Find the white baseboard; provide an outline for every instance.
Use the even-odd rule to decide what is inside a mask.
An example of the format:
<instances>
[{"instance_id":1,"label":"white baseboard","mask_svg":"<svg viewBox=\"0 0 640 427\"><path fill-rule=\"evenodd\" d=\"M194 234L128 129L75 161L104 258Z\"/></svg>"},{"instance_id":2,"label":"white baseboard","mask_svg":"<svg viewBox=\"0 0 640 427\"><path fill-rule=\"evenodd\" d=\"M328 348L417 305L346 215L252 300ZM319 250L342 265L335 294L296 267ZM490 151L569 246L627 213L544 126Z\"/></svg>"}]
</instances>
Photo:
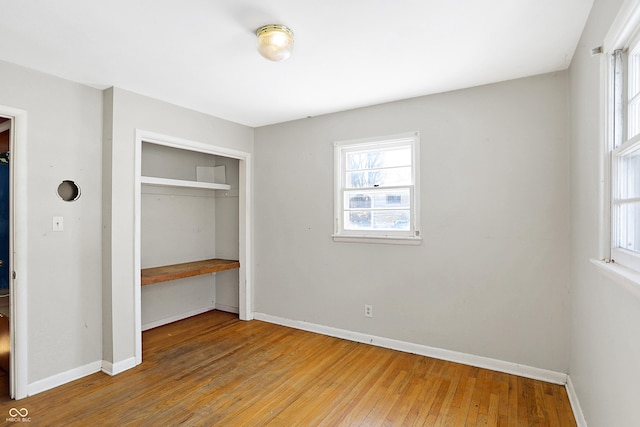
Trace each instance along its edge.
<instances>
[{"instance_id":1,"label":"white baseboard","mask_svg":"<svg viewBox=\"0 0 640 427\"><path fill-rule=\"evenodd\" d=\"M578 427L587 427L586 420L583 413L574 387L571 379L570 374L567 379L566 389L571 406L576 422Z\"/></svg>"},{"instance_id":2,"label":"white baseboard","mask_svg":"<svg viewBox=\"0 0 640 427\"><path fill-rule=\"evenodd\" d=\"M231 313L239 314L239 308L237 307L220 304L215 304L215 309L218 310Z\"/></svg>"},{"instance_id":3,"label":"white baseboard","mask_svg":"<svg viewBox=\"0 0 640 427\"><path fill-rule=\"evenodd\" d=\"M567 374L485 357L407 342L360 333L306 322L287 319L262 313L254 313L254 319L267 322L348 340L420 355L511 374L556 384L563 385L567 383Z\"/></svg>"},{"instance_id":4,"label":"white baseboard","mask_svg":"<svg viewBox=\"0 0 640 427\"><path fill-rule=\"evenodd\" d=\"M102 361L96 361L86 365L66 371L32 383L28 385L28 397L67 383L97 372L100 372L102 365Z\"/></svg>"},{"instance_id":5,"label":"white baseboard","mask_svg":"<svg viewBox=\"0 0 640 427\"><path fill-rule=\"evenodd\" d=\"M142 332L153 328L184 319L216 309L216 304L209 306L188 312L182 313L166 318L151 322L146 323L142 325Z\"/></svg>"},{"instance_id":6,"label":"white baseboard","mask_svg":"<svg viewBox=\"0 0 640 427\"><path fill-rule=\"evenodd\" d=\"M113 376L132 368L136 366L136 357L132 357L122 361L114 363L109 362L103 360L101 370L108 375Z\"/></svg>"}]
</instances>

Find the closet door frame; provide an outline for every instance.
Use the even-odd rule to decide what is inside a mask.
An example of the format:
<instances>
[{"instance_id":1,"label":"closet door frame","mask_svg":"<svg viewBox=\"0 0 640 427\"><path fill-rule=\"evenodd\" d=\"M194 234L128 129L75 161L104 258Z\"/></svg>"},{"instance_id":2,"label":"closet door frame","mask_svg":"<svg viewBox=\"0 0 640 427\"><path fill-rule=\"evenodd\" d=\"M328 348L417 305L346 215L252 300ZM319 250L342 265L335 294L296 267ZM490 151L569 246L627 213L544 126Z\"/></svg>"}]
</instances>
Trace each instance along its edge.
<instances>
[{"instance_id":1,"label":"closet door frame","mask_svg":"<svg viewBox=\"0 0 640 427\"><path fill-rule=\"evenodd\" d=\"M134 198L135 217L134 232L134 259L135 281L134 285L135 353L136 364L140 364L142 360L142 330L141 307L141 199L142 146L143 142L230 158L239 160L239 259L240 263L239 276L239 319L244 320L253 320L253 286L252 263L253 243L252 220L253 162L251 153L160 134L143 130L136 129L135 144L135 185Z\"/></svg>"}]
</instances>

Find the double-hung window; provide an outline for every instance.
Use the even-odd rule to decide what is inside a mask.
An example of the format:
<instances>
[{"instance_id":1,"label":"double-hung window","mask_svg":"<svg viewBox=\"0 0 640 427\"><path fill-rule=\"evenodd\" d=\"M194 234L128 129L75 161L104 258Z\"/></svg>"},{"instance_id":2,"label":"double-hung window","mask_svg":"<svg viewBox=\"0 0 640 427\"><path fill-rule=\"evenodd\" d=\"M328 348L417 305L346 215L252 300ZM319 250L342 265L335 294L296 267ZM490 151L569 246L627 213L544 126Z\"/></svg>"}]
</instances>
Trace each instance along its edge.
<instances>
[{"instance_id":1,"label":"double-hung window","mask_svg":"<svg viewBox=\"0 0 640 427\"><path fill-rule=\"evenodd\" d=\"M611 257L615 262L640 271L640 39L636 36L622 48L615 50L611 56L610 69L610 109L609 144L611 164L611 184L610 188L611 200Z\"/></svg>"},{"instance_id":2,"label":"double-hung window","mask_svg":"<svg viewBox=\"0 0 640 427\"><path fill-rule=\"evenodd\" d=\"M419 132L355 141L336 142L334 147L335 165L335 196L334 241L364 241L382 243L415 244L420 243L419 217Z\"/></svg>"}]
</instances>

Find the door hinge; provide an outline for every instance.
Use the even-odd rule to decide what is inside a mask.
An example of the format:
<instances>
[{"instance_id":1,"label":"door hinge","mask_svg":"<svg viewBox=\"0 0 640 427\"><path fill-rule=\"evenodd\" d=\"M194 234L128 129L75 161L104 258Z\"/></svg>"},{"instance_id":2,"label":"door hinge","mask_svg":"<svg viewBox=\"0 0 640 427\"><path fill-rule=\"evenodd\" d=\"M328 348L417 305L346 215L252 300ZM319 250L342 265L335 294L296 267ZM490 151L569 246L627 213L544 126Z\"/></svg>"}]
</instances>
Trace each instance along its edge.
<instances>
[{"instance_id":1,"label":"door hinge","mask_svg":"<svg viewBox=\"0 0 640 427\"><path fill-rule=\"evenodd\" d=\"M16 279L16 273L14 270L12 273L12 278L15 279Z\"/></svg>"}]
</instances>

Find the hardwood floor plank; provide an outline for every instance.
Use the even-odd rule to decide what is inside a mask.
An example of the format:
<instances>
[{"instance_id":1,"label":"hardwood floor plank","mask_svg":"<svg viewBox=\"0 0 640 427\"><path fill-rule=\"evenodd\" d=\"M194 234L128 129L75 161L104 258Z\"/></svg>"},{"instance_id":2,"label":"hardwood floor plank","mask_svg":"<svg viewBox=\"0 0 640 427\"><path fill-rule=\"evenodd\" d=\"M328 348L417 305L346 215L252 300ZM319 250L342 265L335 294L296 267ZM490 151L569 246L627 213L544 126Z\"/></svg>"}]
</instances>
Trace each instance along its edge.
<instances>
[{"instance_id":1,"label":"hardwood floor plank","mask_svg":"<svg viewBox=\"0 0 640 427\"><path fill-rule=\"evenodd\" d=\"M489 405L487 417L487 426L497 426L498 424L499 399L499 395L491 393L489 399Z\"/></svg>"},{"instance_id":2,"label":"hardwood floor plank","mask_svg":"<svg viewBox=\"0 0 640 427\"><path fill-rule=\"evenodd\" d=\"M460 405L458 409L455 414L455 417L453 425L457 426L461 426L465 425L465 419L467 419L471 406L473 393L474 393L476 381L477 379L472 377L468 377L464 389L463 387L464 393L462 397Z\"/></svg>"},{"instance_id":3,"label":"hardwood floor plank","mask_svg":"<svg viewBox=\"0 0 640 427\"><path fill-rule=\"evenodd\" d=\"M449 426L455 417L455 408L452 407L452 404L460 383L460 377L457 375L453 375L452 379L446 394L442 402L436 422L435 426L441 427L444 426Z\"/></svg>"},{"instance_id":4,"label":"hardwood floor plank","mask_svg":"<svg viewBox=\"0 0 640 427\"><path fill-rule=\"evenodd\" d=\"M413 364L410 373L410 378L405 388L401 393L401 398L396 400L395 404L387 416L383 424L384 426L405 425L410 425L413 423L412 418L412 410L414 406L419 399L424 390L429 387L427 377L429 373L434 365L434 359L424 358L424 363Z\"/></svg>"},{"instance_id":5,"label":"hardwood floor plank","mask_svg":"<svg viewBox=\"0 0 640 427\"><path fill-rule=\"evenodd\" d=\"M509 408L509 375L505 375L501 374L497 375L494 374L493 380L495 383L493 390L499 398L497 418L497 426L508 426Z\"/></svg>"},{"instance_id":6,"label":"hardwood floor plank","mask_svg":"<svg viewBox=\"0 0 640 427\"><path fill-rule=\"evenodd\" d=\"M517 377L509 374L508 400L508 420L507 425L517 425L518 417L518 386Z\"/></svg>"},{"instance_id":7,"label":"hardwood floor plank","mask_svg":"<svg viewBox=\"0 0 640 427\"><path fill-rule=\"evenodd\" d=\"M378 402L369 412L362 423L365 425L379 426L383 424L391 409L393 407L399 396L394 392L406 379L406 371L392 374L395 378L394 381L387 386L383 384L378 392L380 395Z\"/></svg>"},{"instance_id":8,"label":"hardwood floor plank","mask_svg":"<svg viewBox=\"0 0 640 427\"><path fill-rule=\"evenodd\" d=\"M488 420L489 408L491 392L491 381L493 377L491 373L485 371L481 371L479 375L481 382L481 386L480 390L481 392L478 397L478 411L476 421L477 426L488 426Z\"/></svg>"},{"instance_id":9,"label":"hardwood floor plank","mask_svg":"<svg viewBox=\"0 0 640 427\"><path fill-rule=\"evenodd\" d=\"M337 423L341 425L359 425L377 403L380 398L380 388L379 384L382 377L389 375L389 371L393 370L392 359L393 355L390 352L380 353L380 358L376 363L374 367L366 378L366 382L364 381L359 384L359 393L354 398L349 406L345 410L342 417Z\"/></svg>"},{"instance_id":10,"label":"hardwood floor plank","mask_svg":"<svg viewBox=\"0 0 640 427\"><path fill-rule=\"evenodd\" d=\"M344 424L344 419L354 406L360 397L365 393L369 383L377 374L377 368L379 365L379 359L374 354L378 352L367 350L358 358L358 363L351 364L353 370L341 376L339 381L334 383L326 392L328 399L325 406L326 410L303 419L300 423L309 422L305 425L315 425L330 426ZM357 348L358 352L364 348Z\"/></svg>"},{"instance_id":11,"label":"hardwood floor plank","mask_svg":"<svg viewBox=\"0 0 640 427\"><path fill-rule=\"evenodd\" d=\"M295 412L300 411L295 424L303 426L316 425L335 425L337 419L344 413L344 408L357 396L352 391L357 389L357 385L364 377L367 371L373 368L375 362L367 353L364 347L354 345L347 357L334 364L334 369L323 376L323 381L318 383L305 394L304 398L297 401L296 406L289 409Z\"/></svg>"},{"instance_id":12,"label":"hardwood floor plank","mask_svg":"<svg viewBox=\"0 0 640 427\"><path fill-rule=\"evenodd\" d=\"M564 387L459 364L338 339L257 321L245 322L228 313L214 311L143 332L143 364L113 377L98 373L16 402L5 397L0 399L0 413L7 415L11 407L27 408L33 425L100 426L157 426L162 425L223 426L412 426L439 425L443 426L524 425L576 426Z\"/></svg>"}]
</instances>

